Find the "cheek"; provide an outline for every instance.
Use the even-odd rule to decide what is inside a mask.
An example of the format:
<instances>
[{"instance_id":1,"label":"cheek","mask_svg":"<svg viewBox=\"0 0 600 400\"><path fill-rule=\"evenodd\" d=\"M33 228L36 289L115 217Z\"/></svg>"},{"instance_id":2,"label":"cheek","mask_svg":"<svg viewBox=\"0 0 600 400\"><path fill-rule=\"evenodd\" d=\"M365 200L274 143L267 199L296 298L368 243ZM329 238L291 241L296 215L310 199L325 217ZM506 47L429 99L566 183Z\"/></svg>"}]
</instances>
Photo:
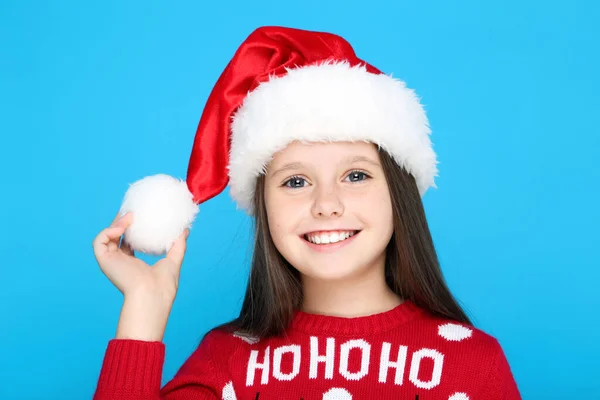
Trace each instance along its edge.
<instances>
[{"instance_id":1,"label":"cheek","mask_svg":"<svg viewBox=\"0 0 600 400\"><path fill-rule=\"evenodd\" d=\"M379 211L382 219L387 222L388 229L392 231L393 225L393 215L392 208L391 199L388 193L387 193L380 198L380 202Z\"/></svg>"},{"instance_id":2,"label":"cheek","mask_svg":"<svg viewBox=\"0 0 600 400\"><path fill-rule=\"evenodd\" d=\"M285 226L282 222L281 216L277 213L270 213L269 216L269 226L271 235L276 245L284 234L285 230Z\"/></svg>"},{"instance_id":3,"label":"cheek","mask_svg":"<svg viewBox=\"0 0 600 400\"><path fill-rule=\"evenodd\" d=\"M390 238L393 232L394 227L393 226L393 215L391 201L388 197L381 201L380 212L380 217L382 220L382 227L385 232L387 237Z\"/></svg>"},{"instance_id":4,"label":"cheek","mask_svg":"<svg viewBox=\"0 0 600 400\"><path fill-rule=\"evenodd\" d=\"M391 235L393 228L392 208L391 199L387 190L387 187L383 187L363 193L365 194L359 198L356 204L361 210L361 214L366 220L365 222L373 228Z\"/></svg>"},{"instance_id":5,"label":"cheek","mask_svg":"<svg viewBox=\"0 0 600 400\"><path fill-rule=\"evenodd\" d=\"M269 230L271 234L273 241L280 252L285 245L284 238L291 233L293 233L294 219L295 214L291 208L287 204L287 203L278 199L276 195L272 195L265 198L266 202L265 202L267 213L267 217L269 225Z\"/></svg>"},{"instance_id":6,"label":"cheek","mask_svg":"<svg viewBox=\"0 0 600 400\"><path fill-rule=\"evenodd\" d=\"M295 236L291 219L289 216L279 210L271 215L269 218L269 228L272 241L279 253L285 258L289 260L294 252L294 244Z\"/></svg>"}]
</instances>

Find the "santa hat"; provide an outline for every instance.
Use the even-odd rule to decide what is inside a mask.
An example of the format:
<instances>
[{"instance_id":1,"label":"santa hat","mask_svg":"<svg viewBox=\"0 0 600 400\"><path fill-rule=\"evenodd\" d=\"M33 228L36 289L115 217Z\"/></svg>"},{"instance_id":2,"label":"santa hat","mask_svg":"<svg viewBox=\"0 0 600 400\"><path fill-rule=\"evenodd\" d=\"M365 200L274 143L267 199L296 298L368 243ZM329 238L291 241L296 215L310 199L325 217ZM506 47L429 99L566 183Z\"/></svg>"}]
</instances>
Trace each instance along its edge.
<instances>
[{"instance_id":1,"label":"santa hat","mask_svg":"<svg viewBox=\"0 0 600 400\"><path fill-rule=\"evenodd\" d=\"M164 253L185 228L190 228L198 210L198 205L219 194L229 185L231 195L241 209L252 215L255 182L275 153L293 141L320 142L343 141L365 141L374 143L389 153L395 161L413 175L422 196L429 187L435 187L434 178L437 174L437 161L429 138L430 130L426 114L416 94L401 81L384 74L373 66L358 58L350 44L338 35L281 27L261 27L253 32L240 46L218 80L208 99L197 129L185 181L160 174L145 178L131 185L124 198L120 213L133 212L133 222L125 234L125 239L133 249L152 254Z\"/></svg>"}]
</instances>

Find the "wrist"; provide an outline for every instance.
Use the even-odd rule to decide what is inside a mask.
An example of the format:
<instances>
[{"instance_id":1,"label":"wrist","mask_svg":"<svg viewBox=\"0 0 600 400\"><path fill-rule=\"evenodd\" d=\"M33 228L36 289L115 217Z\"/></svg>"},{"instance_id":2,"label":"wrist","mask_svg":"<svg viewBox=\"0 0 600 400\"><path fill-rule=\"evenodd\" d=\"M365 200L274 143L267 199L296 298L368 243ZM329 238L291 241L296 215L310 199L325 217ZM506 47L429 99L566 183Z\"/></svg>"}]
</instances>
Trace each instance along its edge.
<instances>
[{"instance_id":1,"label":"wrist","mask_svg":"<svg viewBox=\"0 0 600 400\"><path fill-rule=\"evenodd\" d=\"M173 302L173 299L165 298L155 295L148 295L136 294L138 295L125 296L117 329L116 336L117 339L127 339L147 341L162 341Z\"/></svg>"}]
</instances>

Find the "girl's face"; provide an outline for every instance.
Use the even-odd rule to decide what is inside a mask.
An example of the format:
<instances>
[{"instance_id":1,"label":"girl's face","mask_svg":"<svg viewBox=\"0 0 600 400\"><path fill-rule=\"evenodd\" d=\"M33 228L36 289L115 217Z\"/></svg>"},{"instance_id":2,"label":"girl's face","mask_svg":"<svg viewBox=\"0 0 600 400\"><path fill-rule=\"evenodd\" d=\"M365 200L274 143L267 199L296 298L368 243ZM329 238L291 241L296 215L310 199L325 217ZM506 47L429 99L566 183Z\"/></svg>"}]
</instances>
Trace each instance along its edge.
<instances>
[{"instance_id":1,"label":"girl's face","mask_svg":"<svg viewBox=\"0 0 600 400\"><path fill-rule=\"evenodd\" d=\"M275 245L284 258L302 274L304 279L323 280L336 280L354 278L377 269L384 270L385 250L393 232L391 199L375 145L363 142L344 142L303 144L295 141L274 156L267 168L265 183L265 201L271 236Z\"/></svg>"}]
</instances>

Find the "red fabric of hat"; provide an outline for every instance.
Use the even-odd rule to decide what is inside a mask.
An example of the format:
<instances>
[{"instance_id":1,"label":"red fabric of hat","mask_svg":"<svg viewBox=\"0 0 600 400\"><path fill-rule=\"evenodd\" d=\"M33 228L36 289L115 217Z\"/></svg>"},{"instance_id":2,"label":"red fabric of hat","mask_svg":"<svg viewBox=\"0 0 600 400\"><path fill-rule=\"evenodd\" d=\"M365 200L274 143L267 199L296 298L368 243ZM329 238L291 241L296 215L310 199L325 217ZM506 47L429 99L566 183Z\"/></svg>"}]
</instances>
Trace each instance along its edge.
<instances>
[{"instance_id":1,"label":"red fabric of hat","mask_svg":"<svg viewBox=\"0 0 600 400\"><path fill-rule=\"evenodd\" d=\"M227 167L229 163L231 123L231 117L244 100L247 95L261 83L267 81L273 76L278 77L286 74L287 70L329 61L346 61L352 65L364 64L369 72L379 73L379 71L358 58L350 44L339 36L329 33L317 32L281 27L263 27L253 32L241 45L221 75L209 97L197 130L188 169L187 182L196 202L201 203L221 193L227 185L228 179Z\"/></svg>"}]
</instances>

